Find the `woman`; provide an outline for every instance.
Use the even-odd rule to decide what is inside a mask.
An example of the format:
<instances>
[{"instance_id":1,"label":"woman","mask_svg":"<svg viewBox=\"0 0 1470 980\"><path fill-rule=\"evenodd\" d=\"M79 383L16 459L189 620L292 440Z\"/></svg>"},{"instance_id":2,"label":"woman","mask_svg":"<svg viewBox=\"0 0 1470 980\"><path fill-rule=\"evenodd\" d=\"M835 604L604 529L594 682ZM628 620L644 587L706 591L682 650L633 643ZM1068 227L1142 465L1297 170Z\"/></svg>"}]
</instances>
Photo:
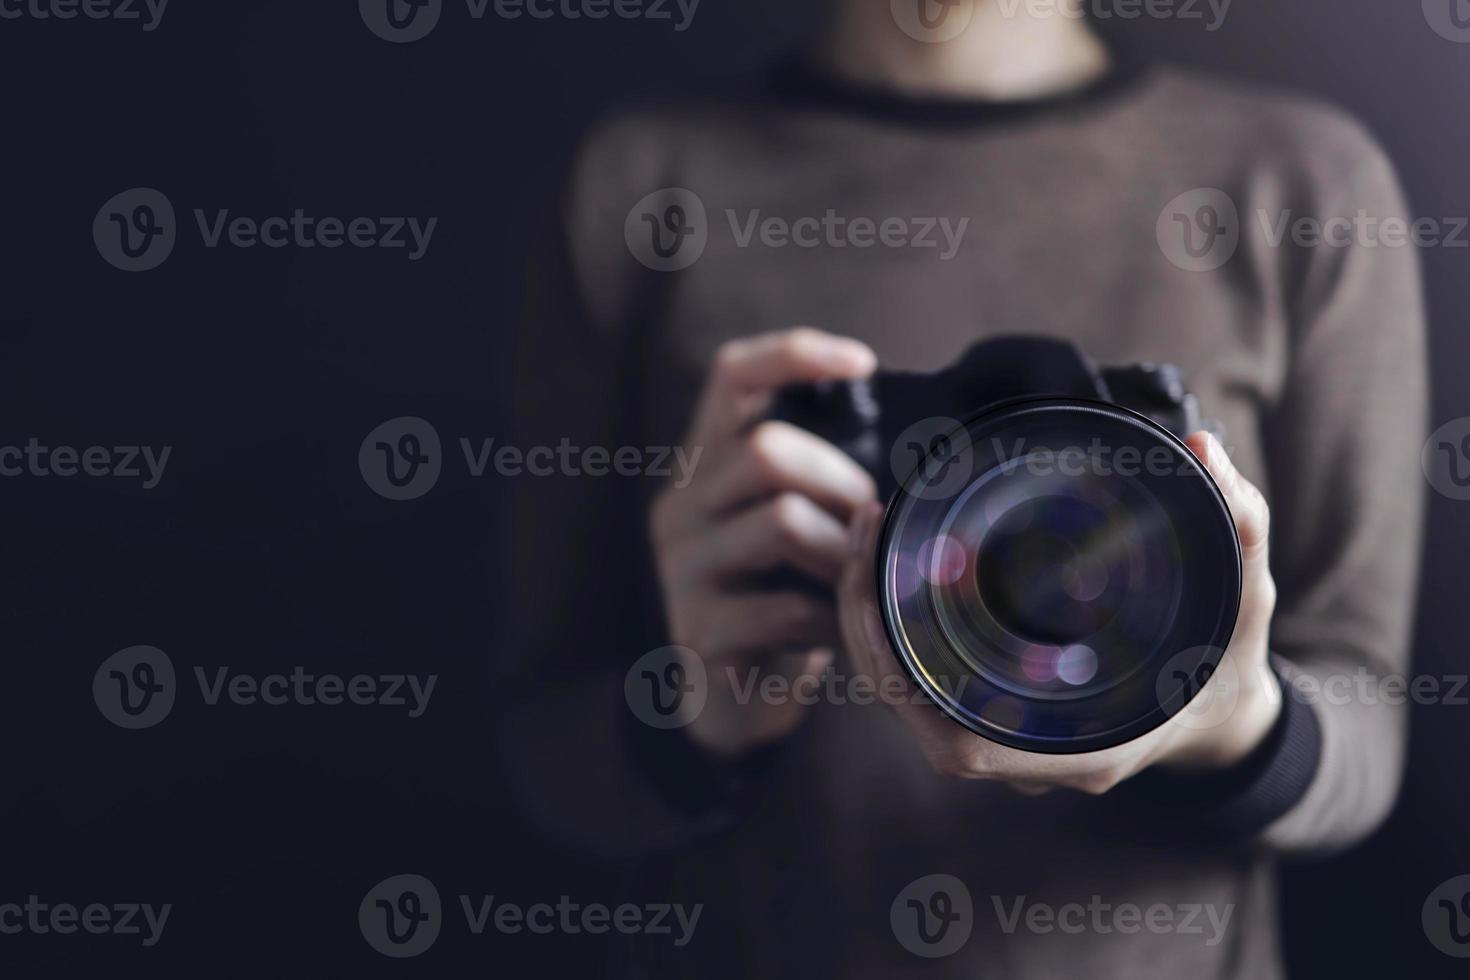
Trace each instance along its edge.
<instances>
[{"instance_id":1,"label":"woman","mask_svg":"<svg viewBox=\"0 0 1470 980\"><path fill-rule=\"evenodd\" d=\"M678 445L703 452L692 479L650 501L646 483L571 477L538 484L517 510L515 642L527 670L514 689L542 692L516 712L524 796L548 826L643 857L637 880L660 897L707 904L698 936L679 950L645 937L629 947L638 967L676 975L1104 977L1281 975L1274 866L1278 858L1351 846L1381 822L1395 797L1405 737L1404 710L1375 697L1281 697L1340 678L1401 673L1406 665L1420 517L1417 454L1425 397L1422 305L1413 251L1350 238L1314 244L1275 231L1296 221L1406 214L1390 164L1356 124L1314 103L1136 62L1101 41L1083 20L1045 5L842 0L817 50L748 91L619 116L587 139L569 186L561 241L533 270L538 318L522 334L522 377L561 380L523 386L518 421L545 440L608 446ZM1167 726L1114 750L1069 757L1025 755L990 744L906 697L752 698L751 678L865 677L907 684L873 618L874 485L849 459L807 432L759 419L772 391L790 382L945 366L976 338L1022 332L1068 337L1100 362L1172 361L1227 434L1230 452L1202 433L1188 441L1221 485L1241 534L1246 569L1241 617L1226 656L1240 679L1235 710L1218 726ZM706 668L702 708L672 732L632 723L620 692L630 662L668 643ZM772 567L794 566L831 586L835 599L753 585Z\"/></svg>"}]
</instances>

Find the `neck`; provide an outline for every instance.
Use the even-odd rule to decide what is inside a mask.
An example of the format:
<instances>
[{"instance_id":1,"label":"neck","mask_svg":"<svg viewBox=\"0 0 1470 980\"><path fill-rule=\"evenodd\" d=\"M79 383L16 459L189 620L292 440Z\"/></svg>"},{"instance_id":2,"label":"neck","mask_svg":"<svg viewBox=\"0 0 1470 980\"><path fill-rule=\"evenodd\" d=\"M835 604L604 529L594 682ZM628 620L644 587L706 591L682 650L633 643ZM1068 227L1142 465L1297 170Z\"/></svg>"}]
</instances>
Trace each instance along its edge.
<instances>
[{"instance_id":1,"label":"neck","mask_svg":"<svg viewBox=\"0 0 1470 980\"><path fill-rule=\"evenodd\" d=\"M1076 90L1105 73L1109 67L1108 50L1080 17L1076 0L1039 4L1018 0L909 0L895 5L887 0L842 0L818 54L831 72L865 84L913 94L1006 101L1034 99ZM917 12L930 18L922 23Z\"/></svg>"}]
</instances>

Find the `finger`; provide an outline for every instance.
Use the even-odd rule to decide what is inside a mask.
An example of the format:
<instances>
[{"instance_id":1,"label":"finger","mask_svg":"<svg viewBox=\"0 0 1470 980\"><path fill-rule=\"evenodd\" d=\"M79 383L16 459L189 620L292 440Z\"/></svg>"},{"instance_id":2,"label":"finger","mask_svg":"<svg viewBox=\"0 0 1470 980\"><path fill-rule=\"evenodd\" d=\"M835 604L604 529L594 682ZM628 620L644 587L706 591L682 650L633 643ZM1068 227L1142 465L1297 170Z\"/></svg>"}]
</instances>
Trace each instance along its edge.
<instances>
[{"instance_id":1,"label":"finger","mask_svg":"<svg viewBox=\"0 0 1470 980\"><path fill-rule=\"evenodd\" d=\"M862 342L804 326L727 342L718 351L697 410L690 440L693 445L711 446L734 436L768 403L769 395L781 387L798 383L863 378L876 370L876 355Z\"/></svg>"},{"instance_id":2,"label":"finger","mask_svg":"<svg viewBox=\"0 0 1470 980\"><path fill-rule=\"evenodd\" d=\"M844 642L855 670L881 684L889 676L900 675L904 690L908 690L909 681L892 653L879 615L874 572L878 532L883 512L881 506L875 503L861 508L854 514L851 524L848 555L838 586L839 621Z\"/></svg>"},{"instance_id":3,"label":"finger","mask_svg":"<svg viewBox=\"0 0 1470 980\"><path fill-rule=\"evenodd\" d=\"M1261 492L1238 471L1220 442L1211 434L1201 431L1189 436L1185 442L1208 469L1225 498L1235 524L1240 541L1243 561L1248 573L1268 567L1269 508Z\"/></svg>"},{"instance_id":4,"label":"finger","mask_svg":"<svg viewBox=\"0 0 1470 980\"><path fill-rule=\"evenodd\" d=\"M784 422L767 421L757 426L728 458L718 459L706 482L699 487L706 515L721 515L774 493L793 492L807 497L845 522L856 506L874 499L877 491L872 476L838 448L811 433Z\"/></svg>"},{"instance_id":5,"label":"finger","mask_svg":"<svg viewBox=\"0 0 1470 980\"><path fill-rule=\"evenodd\" d=\"M835 584L847 553L847 533L842 523L808 498L796 493L782 493L723 522L701 538L690 565L690 575L708 580L727 580L785 566L793 567L826 584Z\"/></svg>"},{"instance_id":6,"label":"finger","mask_svg":"<svg viewBox=\"0 0 1470 980\"><path fill-rule=\"evenodd\" d=\"M878 608L874 569L883 509L876 504L861 508L852 521L851 551L838 588L839 619L844 640L855 669L872 677L879 690L896 689L905 692L893 705L903 718L929 761L941 772L973 778L989 778L991 773L977 764L976 746L983 740L962 730L926 701L920 702L913 697L916 686L899 662L883 628Z\"/></svg>"},{"instance_id":7,"label":"finger","mask_svg":"<svg viewBox=\"0 0 1470 980\"><path fill-rule=\"evenodd\" d=\"M709 661L745 657L765 657L821 647L832 648L840 641L836 612L831 602L798 593L772 593L753 592L721 595L708 612L707 626L697 651Z\"/></svg>"}]
</instances>

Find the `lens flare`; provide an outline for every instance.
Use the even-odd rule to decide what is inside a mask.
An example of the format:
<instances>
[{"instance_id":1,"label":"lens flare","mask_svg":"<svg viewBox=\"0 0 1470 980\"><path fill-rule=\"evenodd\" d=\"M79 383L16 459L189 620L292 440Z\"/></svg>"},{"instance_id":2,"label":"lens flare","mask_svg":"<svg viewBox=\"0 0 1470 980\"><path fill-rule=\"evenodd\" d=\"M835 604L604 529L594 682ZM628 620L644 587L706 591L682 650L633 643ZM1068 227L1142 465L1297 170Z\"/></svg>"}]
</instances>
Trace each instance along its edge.
<instances>
[{"instance_id":1,"label":"lens flare","mask_svg":"<svg viewBox=\"0 0 1470 980\"><path fill-rule=\"evenodd\" d=\"M1027 648L1022 655L1022 670L1030 680L1040 683L1047 683L1055 680L1058 675L1059 652L1056 647L1034 645Z\"/></svg>"},{"instance_id":2,"label":"lens flare","mask_svg":"<svg viewBox=\"0 0 1470 980\"><path fill-rule=\"evenodd\" d=\"M1056 668L1058 677L1067 683L1077 687L1086 684L1096 676L1098 668L1098 658L1096 653L1091 647L1081 644L1074 644L1063 649L1059 654Z\"/></svg>"},{"instance_id":3,"label":"lens flare","mask_svg":"<svg viewBox=\"0 0 1470 980\"><path fill-rule=\"evenodd\" d=\"M920 575L933 586L948 586L958 582L965 573L968 562L964 547L947 535L940 534L927 540L920 548L917 565Z\"/></svg>"}]
</instances>

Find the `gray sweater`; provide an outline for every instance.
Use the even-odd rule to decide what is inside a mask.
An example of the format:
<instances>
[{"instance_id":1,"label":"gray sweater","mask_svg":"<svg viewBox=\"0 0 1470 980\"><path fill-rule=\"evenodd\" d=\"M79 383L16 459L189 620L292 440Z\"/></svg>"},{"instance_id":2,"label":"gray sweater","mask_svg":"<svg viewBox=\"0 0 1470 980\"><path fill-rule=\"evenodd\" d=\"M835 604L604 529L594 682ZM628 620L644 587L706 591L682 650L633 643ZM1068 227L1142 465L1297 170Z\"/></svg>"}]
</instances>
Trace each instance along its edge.
<instances>
[{"instance_id":1,"label":"gray sweater","mask_svg":"<svg viewBox=\"0 0 1470 980\"><path fill-rule=\"evenodd\" d=\"M672 976L1251 977L1281 975L1274 867L1277 857L1343 848L1369 834L1393 804L1405 749L1406 709L1363 683L1405 673L1422 503L1418 458L1425 405L1423 313L1414 249L1377 223L1407 215L1390 163L1357 124L1319 104L1167 69L1129 66L1072 97L1008 106L916 100L850 88L795 69L753 90L620 115L591 133L575 161L558 236L533 260L531 310L501 376L521 443L617 447L677 445L713 349L727 338L807 323L866 340L890 368L937 369L981 336L1035 332L1072 338L1100 362L1169 361L1180 365L1241 470L1267 493L1272 509L1272 564L1280 596L1270 642L1284 673L1330 693L1293 700L1280 727L1244 771L1194 782L1147 775L1099 798L1068 792L1025 798L1004 786L936 776L893 713L880 704L817 703L799 733L737 770L718 770L669 734L638 727L622 697L625 670L664 640L643 525L656 480L617 476L522 479L504 521L510 620L504 638L504 744L515 796L550 838L631 861L630 900L705 903L694 940L680 949L650 936L615 949L620 970ZM902 894L912 881L948 874L952 900L970 899L969 936L941 959L914 955ZM674 259L659 258L629 212L649 193L684 187L686 239ZM1297 220L1335 218L1333 242L1313 242Z\"/></svg>"}]
</instances>

